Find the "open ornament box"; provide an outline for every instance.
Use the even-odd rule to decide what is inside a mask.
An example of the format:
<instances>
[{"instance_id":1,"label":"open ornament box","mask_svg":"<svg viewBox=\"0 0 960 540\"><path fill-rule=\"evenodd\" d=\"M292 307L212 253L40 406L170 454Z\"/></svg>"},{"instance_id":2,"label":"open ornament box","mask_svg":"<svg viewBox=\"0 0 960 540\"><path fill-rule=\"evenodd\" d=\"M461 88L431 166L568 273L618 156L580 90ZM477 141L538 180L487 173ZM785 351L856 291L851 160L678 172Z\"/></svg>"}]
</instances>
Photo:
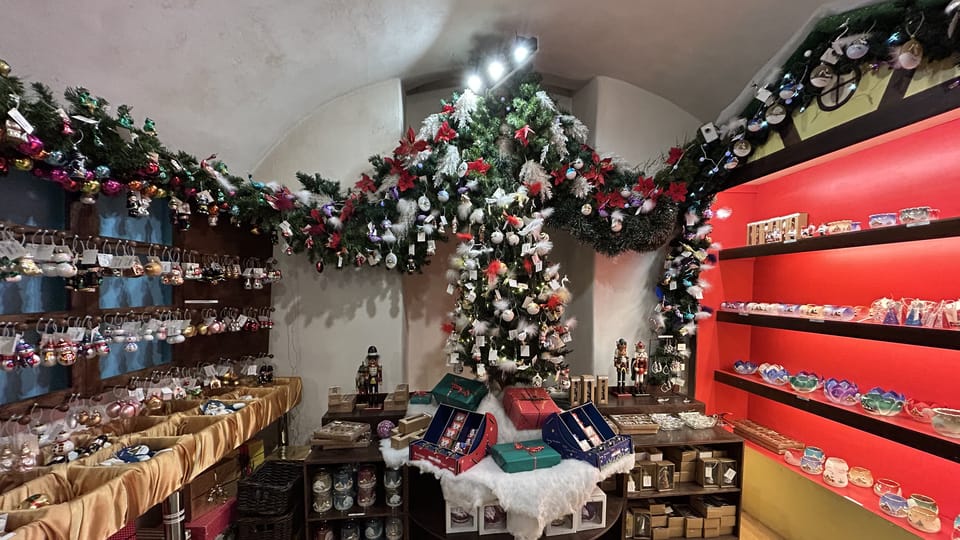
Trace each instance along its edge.
<instances>
[{"instance_id":1,"label":"open ornament box","mask_svg":"<svg viewBox=\"0 0 960 540\"><path fill-rule=\"evenodd\" d=\"M446 405L440 405L435 414L422 439L413 442L410 446L410 460L426 460L441 468L449 470L456 474L466 471L475 465L487 455L488 449L497 442L497 423L495 417L489 413L483 414L475 413Z\"/></svg>"},{"instance_id":2,"label":"open ornament box","mask_svg":"<svg viewBox=\"0 0 960 540\"><path fill-rule=\"evenodd\" d=\"M560 453L563 459L576 459L585 461L596 467L601 468L623 456L634 453L632 439L628 436L616 435L603 418L601 414L591 401L584 405L551 415L543 425L543 440Z\"/></svg>"}]
</instances>

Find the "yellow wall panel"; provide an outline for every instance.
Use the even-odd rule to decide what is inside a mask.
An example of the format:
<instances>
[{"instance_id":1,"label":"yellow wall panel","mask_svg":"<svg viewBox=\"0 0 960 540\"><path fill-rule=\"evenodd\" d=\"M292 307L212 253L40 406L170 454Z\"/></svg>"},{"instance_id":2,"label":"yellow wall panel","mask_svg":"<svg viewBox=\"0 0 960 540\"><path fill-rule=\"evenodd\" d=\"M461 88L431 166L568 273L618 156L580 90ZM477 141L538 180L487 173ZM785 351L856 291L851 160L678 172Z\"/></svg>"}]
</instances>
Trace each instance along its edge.
<instances>
[{"instance_id":1,"label":"yellow wall panel","mask_svg":"<svg viewBox=\"0 0 960 540\"><path fill-rule=\"evenodd\" d=\"M892 71L886 69L882 69L875 73L867 70L863 75L854 95L848 102L836 110L827 112L820 109L815 100L804 112L794 117L794 124L800 137L804 140L857 118L875 111L877 108L890 80Z\"/></svg>"},{"instance_id":2,"label":"yellow wall panel","mask_svg":"<svg viewBox=\"0 0 960 540\"><path fill-rule=\"evenodd\" d=\"M960 76L960 68L957 67L957 62L960 58L956 57L936 62L926 63L916 70L906 91L905 97L909 97L917 93L928 89Z\"/></svg>"}]
</instances>

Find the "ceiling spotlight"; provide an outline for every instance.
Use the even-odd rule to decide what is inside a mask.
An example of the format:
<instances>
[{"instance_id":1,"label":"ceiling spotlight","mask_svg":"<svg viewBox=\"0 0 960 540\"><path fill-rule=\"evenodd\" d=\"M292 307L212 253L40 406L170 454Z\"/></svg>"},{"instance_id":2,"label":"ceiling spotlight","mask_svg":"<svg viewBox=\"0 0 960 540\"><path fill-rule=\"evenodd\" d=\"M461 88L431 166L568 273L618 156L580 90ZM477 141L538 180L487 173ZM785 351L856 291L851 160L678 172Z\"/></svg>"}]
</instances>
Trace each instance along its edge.
<instances>
[{"instance_id":1,"label":"ceiling spotlight","mask_svg":"<svg viewBox=\"0 0 960 540\"><path fill-rule=\"evenodd\" d=\"M518 43L514 49L513 54L514 59L517 63L521 63L525 61L530 55L530 50L526 44L522 43Z\"/></svg>"},{"instance_id":2,"label":"ceiling spotlight","mask_svg":"<svg viewBox=\"0 0 960 540\"><path fill-rule=\"evenodd\" d=\"M479 75L475 74L470 74L467 79L467 85L469 89L475 93L478 93L482 89L483 83L482 79Z\"/></svg>"},{"instance_id":3,"label":"ceiling spotlight","mask_svg":"<svg viewBox=\"0 0 960 540\"><path fill-rule=\"evenodd\" d=\"M498 81L504 74L506 69L504 65L501 61L497 60L493 60L488 64L487 68L487 72L490 78L494 81Z\"/></svg>"}]
</instances>

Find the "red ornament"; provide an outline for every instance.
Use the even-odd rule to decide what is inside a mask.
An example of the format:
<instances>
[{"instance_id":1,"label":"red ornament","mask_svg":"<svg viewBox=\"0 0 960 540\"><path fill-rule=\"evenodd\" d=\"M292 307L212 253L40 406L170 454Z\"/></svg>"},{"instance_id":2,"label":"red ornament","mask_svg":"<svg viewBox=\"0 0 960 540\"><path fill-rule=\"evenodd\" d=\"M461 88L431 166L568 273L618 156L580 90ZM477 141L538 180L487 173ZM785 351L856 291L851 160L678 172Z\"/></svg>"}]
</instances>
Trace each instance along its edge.
<instances>
[{"instance_id":1,"label":"red ornament","mask_svg":"<svg viewBox=\"0 0 960 540\"><path fill-rule=\"evenodd\" d=\"M183 183L182 179L178 176L174 176L170 181L170 186L174 188L180 187L179 186Z\"/></svg>"},{"instance_id":2,"label":"red ornament","mask_svg":"<svg viewBox=\"0 0 960 540\"><path fill-rule=\"evenodd\" d=\"M158 174L160 170L158 163L150 161L144 169L144 173L148 175L153 176Z\"/></svg>"},{"instance_id":3,"label":"red ornament","mask_svg":"<svg viewBox=\"0 0 960 540\"><path fill-rule=\"evenodd\" d=\"M414 181L417 177L405 170L404 169L403 173L398 181L397 186L400 192L403 192L414 187Z\"/></svg>"},{"instance_id":4,"label":"red ornament","mask_svg":"<svg viewBox=\"0 0 960 540\"><path fill-rule=\"evenodd\" d=\"M38 154L43 151L43 144L41 140L34 135L28 135L27 140L19 145L18 148L24 154L31 156Z\"/></svg>"},{"instance_id":5,"label":"red ornament","mask_svg":"<svg viewBox=\"0 0 960 540\"><path fill-rule=\"evenodd\" d=\"M527 125L525 125L519 129L515 131L515 139L519 140L525 148L529 143L528 137L536 133Z\"/></svg>"},{"instance_id":6,"label":"red ornament","mask_svg":"<svg viewBox=\"0 0 960 540\"><path fill-rule=\"evenodd\" d=\"M52 181L62 184L69 180L69 177L65 171L61 169L55 169L50 172L50 177Z\"/></svg>"},{"instance_id":7,"label":"red ornament","mask_svg":"<svg viewBox=\"0 0 960 540\"><path fill-rule=\"evenodd\" d=\"M113 179L109 179L102 183L101 189L102 193L108 196L116 196L121 192L123 187L121 183Z\"/></svg>"},{"instance_id":8,"label":"red ornament","mask_svg":"<svg viewBox=\"0 0 960 540\"><path fill-rule=\"evenodd\" d=\"M454 106L451 104L444 104L441 110L441 114L448 114L454 112Z\"/></svg>"},{"instance_id":9,"label":"red ornament","mask_svg":"<svg viewBox=\"0 0 960 540\"><path fill-rule=\"evenodd\" d=\"M645 196L649 196L656 188L655 182L652 177L646 177L645 179L642 175L638 178L635 190Z\"/></svg>"}]
</instances>

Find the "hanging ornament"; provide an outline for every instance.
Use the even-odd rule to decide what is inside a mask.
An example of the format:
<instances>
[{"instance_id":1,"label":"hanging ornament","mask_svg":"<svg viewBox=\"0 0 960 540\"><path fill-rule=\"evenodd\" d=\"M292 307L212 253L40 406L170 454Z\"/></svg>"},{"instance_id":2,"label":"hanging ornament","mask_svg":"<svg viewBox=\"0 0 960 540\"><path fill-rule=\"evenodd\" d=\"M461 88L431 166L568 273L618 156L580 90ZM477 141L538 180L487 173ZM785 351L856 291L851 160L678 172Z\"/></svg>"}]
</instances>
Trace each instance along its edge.
<instances>
[{"instance_id":1,"label":"hanging ornament","mask_svg":"<svg viewBox=\"0 0 960 540\"><path fill-rule=\"evenodd\" d=\"M518 245L520 241L520 237L515 233L513 232L509 232L506 236L507 241L509 245L514 246Z\"/></svg>"},{"instance_id":2,"label":"hanging ornament","mask_svg":"<svg viewBox=\"0 0 960 540\"><path fill-rule=\"evenodd\" d=\"M732 150L734 155L741 158L748 156L752 151L752 144L748 141L744 139L739 139L733 146Z\"/></svg>"},{"instance_id":3,"label":"hanging ornament","mask_svg":"<svg viewBox=\"0 0 960 540\"><path fill-rule=\"evenodd\" d=\"M389 252L384 258L384 263L387 268L391 269L395 268L398 262L397 256L393 252Z\"/></svg>"},{"instance_id":4,"label":"hanging ornament","mask_svg":"<svg viewBox=\"0 0 960 540\"><path fill-rule=\"evenodd\" d=\"M96 203L96 196L101 189L101 184L95 180L89 180L82 183L81 192L83 195L79 200L84 204L92 205Z\"/></svg>"},{"instance_id":5,"label":"hanging ornament","mask_svg":"<svg viewBox=\"0 0 960 540\"><path fill-rule=\"evenodd\" d=\"M921 64L923 57L923 47L912 35L910 39L901 46L897 58L901 67L908 70L912 70L916 68Z\"/></svg>"},{"instance_id":6,"label":"hanging ornament","mask_svg":"<svg viewBox=\"0 0 960 540\"><path fill-rule=\"evenodd\" d=\"M30 171L34 167L33 160L27 157L19 158L13 159L14 168L23 171Z\"/></svg>"},{"instance_id":7,"label":"hanging ornament","mask_svg":"<svg viewBox=\"0 0 960 540\"><path fill-rule=\"evenodd\" d=\"M445 203L450 200L449 199L449 193L445 190L440 190L437 194L437 198L441 203Z\"/></svg>"},{"instance_id":8,"label":"hanging ornament","mask_svg":"<svg viewBox=\"0 0 960 540\"><path fill-rule=\"evenodd\" d=\"M568 180L572 180L577 177L577 172L575 168L571 167L570 167L566 169L565 178Z\"/></svg>"},{"instance_id":9,"label":"hanging ornament","mask_svg":"<svg viewBox=\"0 0 960 540\"><path fill-rule=\"evenodd\" d=\"M584 164L583 160L582 159L578 157L571 163L572 167L577 170L581 170L583 168Z\"/></svg>"},{"instance_id":10,"label":"hanging ornament","mask_svg":"<svg viewBox=\"0 0 960 540\"><path fill-rule=\"evenodd\" d=\"M618 233L622 230L623 224L622 225L622 220L613 220L611 223L611 228L612 232L617 233Z\"/></svg>"},{"instance_id":11,"label":"hanging ornament","mask_svg":"<svg viewBox=\"0 0 960 540\"><path fill-rule=\"evenodd\" d=\"M514 320L515 316L515 312L513 310L507 309L508 310L504 310L501 314L501 319L506 322L510 322Z\"/></svg>"},{"instance_id":12,"label":"hanging ornament","mask_svg":"<svg viewBox=\"0 0 960 540\"><path fill-rule=\"evenodd\" d=\"M540 312L540 308L541 309L539 304L535 302L531 302L531 303L527 305L526 310L529 315L536 315Z\"/></svg>"},{"instance_id":13,"label":"hanging ornament","mask_svg":"<svg viewBox=\"0 0 960 540\"><path fill-rule=\"evenodd\" d=\"M317 273L322 273L324 270L324 261L321 259L316 262L315 267Z\"/></svg>"},{"instance_id":14,"label":"hanging ornament","mask_svg":"<svg viewBox=\"0 0 960 540\"><path fill-rule=\"evenodd\" d=\"M849 43L845 49L845 55L852 60L858 60L864 57L869 51L869 44L865 36L862 36Z\"/></svg>"},{"instance_id":15,"label":"hanging ornament","mask_svg":"<svg viewBox=\"0 0 960 540\"><path fill-rule=\"evenodd\" d=\"M592 206L588 203L586 203L582 205L580 210L582 215L589 215L591 214L593 210Z\"/></svg>"},{"instance_id":16,"label":"hanging ornament","mask_svg":"<svg viewBox=\"0 0 960 540\"><path fill-rule=\"evenodd\" d=\"M767 122L772 125L777 125L783 122L786 118L788 114L786 107L782 103L777 103L767 109L764 116Z\"/></svg>"},{"instance_id":17,"label":"hanging ornament","mask_svg":"<svg viewBox=\"0 0 960 540\"><path fill-rule=\"evenodd\" d=\"M789 103L789 101L796 97L802 88L802 84L798 83L792 74L786 74L781 83L778 93L779 97Z\"/></svg>"},{"instance_id":18,"label":"hanging ornament","mask_svg":"<svg viewBox=\"0 0 960 540\"><path fill-rule=\"evenodd\" d=\"M417 201L418 208L423 212L428 212L431 208L431 203L429 199L425 195L421 195Z\"/></svg>"},{"instance_id":19,"label":"hanging ornament","mask_svg":"<svg viewBox=\"0 0 960 540\"><path fill-rule=\"evenodd\" d=\"M4 78L8 77L11 71L11 66L7 62L0 58L0 77L4 77Z\"/></svg>"},{"instance_id":20,"label":"hanging ornament","mask_svg":"<svg viewBox=\"0 0 960 540\"><path fill-rule=\"evenodd\" d=\"M537 388L542 387L543 383L543 378L539 374L535 374L532 378L531 380L531 384L535 387Z\"/></svg>"},{"instance_id":21,"label":"hanging ornament","mask_svg":"<svg viewBox=\"0 0 960 540\"><path fill-rule=\"evenodd\" d=\"M504 234L498 230L494 230L490 235L490 239L492 243L497 245L501 244L504 240Z\"/></svg>"},{"instance_id":22,"label":"hanging ornament","mask_svg":"<svg viewBox=\"0 0 960 540\"><path fill-rule=\"evenodd\" d=\"M837 78L836 74L833 68L825 63L821 63L811 72L810 79L810 84L817 88L825 88L833 84Z\"/></svg>"}]
</instances>

